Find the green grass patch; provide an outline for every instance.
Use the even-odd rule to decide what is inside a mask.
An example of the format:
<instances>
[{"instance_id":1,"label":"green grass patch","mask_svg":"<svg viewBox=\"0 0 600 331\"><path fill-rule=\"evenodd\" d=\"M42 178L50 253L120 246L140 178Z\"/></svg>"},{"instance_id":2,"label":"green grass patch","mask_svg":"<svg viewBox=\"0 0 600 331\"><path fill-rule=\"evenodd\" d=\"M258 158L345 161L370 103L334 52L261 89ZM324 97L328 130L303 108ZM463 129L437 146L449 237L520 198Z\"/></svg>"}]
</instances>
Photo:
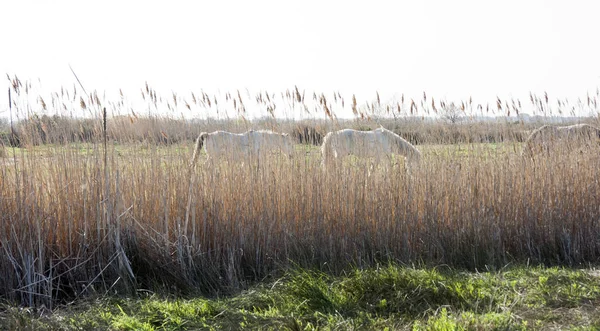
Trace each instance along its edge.
<instances>
[{"instance_id":1,"label":"green grass patch","mask_svg":"<svg viewBox=\"0 0 600 331\"><path fill-rule=\"evenodd\" d=\"M557 268L521 267L499 272L474 273L448 269L426 268L417 269L390 265L374 269L358 270L344 276L335 277L321 272L309 270L294 270L275 281L258 285L234 297L220 298L167 298L156 295L141 295L137 298L103 298L83 301L57 309L52 312L5 306L0 316L0 329L62 330L141 330L234 329L246 328L270 330L365 330L401 329L412 330L540 330L551 328L590 330L600 328L600 309L596 308L600 298L600 284L597 277L587 270Z\"/></svg>"}]
</instances>

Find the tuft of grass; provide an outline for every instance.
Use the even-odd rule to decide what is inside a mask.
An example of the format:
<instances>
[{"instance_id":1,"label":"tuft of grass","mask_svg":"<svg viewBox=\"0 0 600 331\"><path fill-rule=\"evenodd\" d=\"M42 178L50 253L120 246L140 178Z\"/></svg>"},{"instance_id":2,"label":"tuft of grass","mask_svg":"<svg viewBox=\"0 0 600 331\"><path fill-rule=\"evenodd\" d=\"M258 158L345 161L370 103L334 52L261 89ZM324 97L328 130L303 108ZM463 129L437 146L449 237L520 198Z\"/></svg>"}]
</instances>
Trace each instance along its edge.
<instances>
[{"instance_id":1,"label":"tuft of grass","mask_svg":"<svg viewBox=\"0 0 600 331\"><path fill-rule=\"evenodd\" d=\"M518 317L507 312L501 313L497 313L475 314L471 312L456 314L449 313L446 308L442 308L440 311L431 316L425 321L415 321L412 327L412 331L419 331L423 330L432 331L459 330L526 330L531 329L528 322L523 320L520 322ZM538 322L537 327L542 326Z\"/></svg>"}]
</instances>

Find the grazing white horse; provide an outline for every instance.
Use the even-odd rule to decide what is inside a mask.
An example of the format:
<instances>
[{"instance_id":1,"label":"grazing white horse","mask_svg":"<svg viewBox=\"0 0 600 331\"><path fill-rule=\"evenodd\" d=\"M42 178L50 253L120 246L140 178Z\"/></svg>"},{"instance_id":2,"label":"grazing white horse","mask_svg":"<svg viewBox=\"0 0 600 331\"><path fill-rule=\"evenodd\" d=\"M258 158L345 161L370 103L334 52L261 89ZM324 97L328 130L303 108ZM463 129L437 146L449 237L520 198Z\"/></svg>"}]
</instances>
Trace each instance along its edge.
<instances>
[{"instance_id":1,"label":"grazing white horse","mask_svg":"<svg viewBox=\"0 0 600 331\"><path fill-rule=\"evenodd\" d=\"M556 147L557 143L563 144L571 150L583 146L590 147L594 144L600 143L600 129L587 124L575 124L577 125L563 126L561 127L545 125L535 130L531 133L526 141L522 152L522 156L532 158L536 155L542 153L550 154Z\"/></svg>"},{"instance_id":2,"label":"grazing white horse","mask_svg":"<svg viewBox=\"0 0 600 331\"><path fill-rule=\"evenodd\" d=\"M276 133L271 131L263 130L258 131L250 130L244 133L238 134L222 131L217 131L210 133L202 132L197 138L190 166L194 165L203 146L208 157L206 162L215 160L222 157L230 160L247 159L267 156L268 152L280 152L286 154L290 159L293 155L294 151L294 145L290 136L285 133Z\"/></svg>"},{"instance_id":3,"label":"grazing white horse","mask_svg":"<svg viewBox=\"0 0 600 331\"><path fill-rule=\"evenodd\" d=\"M398 135L387 129L381 127L371 131L361 131L350 129L346 129L328 133L325 137L321 146L322 158L322 165L324 170L330 162L348 155L367 158L374 157L374 167L379 164L382 156L388 157L392 154L396 154L404 156L406 161L406 169L417 167L421 158L421 154L417 148Z\"/></svg>"}]
</instances>

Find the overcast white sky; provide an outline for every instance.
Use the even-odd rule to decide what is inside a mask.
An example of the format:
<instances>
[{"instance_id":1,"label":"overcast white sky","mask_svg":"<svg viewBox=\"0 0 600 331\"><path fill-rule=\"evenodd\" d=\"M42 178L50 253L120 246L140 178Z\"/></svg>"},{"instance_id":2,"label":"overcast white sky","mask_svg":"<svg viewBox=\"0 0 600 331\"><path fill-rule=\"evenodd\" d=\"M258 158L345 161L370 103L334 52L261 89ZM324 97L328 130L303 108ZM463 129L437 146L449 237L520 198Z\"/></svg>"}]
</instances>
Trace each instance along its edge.
<instances>
[{"instance_id":1,"label":"overcast white sky","mask_svg":"<svg viewBox=\"0 0 600 331\"><path fill-rule=\"evenodd\" d=\"M295 86L327 92L335 90L363 95L402 93L419 97L423 91L437 98L475 98L494 100L496 95L523 97L530 91L540 93L544 91L555 97L583 96L600 85L600 1L511 0L507 1L463 0L385 1L64 1L4 1L0 13L0 71L26 79L41 79L44 88L54 90L60 85L71 86L75 82L68 66L72 65L87 89L137 91L147 81L159 91L187 92L219 88L225 90L240 88L282 90ZM0 99L0 112L6 108L6 98L2 92ZM0 77L0 85L5 91L9 81Z\"/></svg>"}]
</instances>

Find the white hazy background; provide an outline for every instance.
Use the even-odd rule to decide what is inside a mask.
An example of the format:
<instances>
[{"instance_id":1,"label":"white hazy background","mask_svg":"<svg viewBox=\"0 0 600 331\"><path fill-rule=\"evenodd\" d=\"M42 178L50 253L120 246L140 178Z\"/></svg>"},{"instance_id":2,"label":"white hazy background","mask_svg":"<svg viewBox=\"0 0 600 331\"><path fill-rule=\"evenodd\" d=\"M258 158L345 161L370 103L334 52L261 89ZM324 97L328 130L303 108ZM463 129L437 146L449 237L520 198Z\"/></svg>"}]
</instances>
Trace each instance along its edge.
<instances>
[{"instance_id":1,"label":"white hazy background","mask_svg":"<svg viewBox=\"0 0 600 331\"><path fill-rule=\"evenodd\" d=\"M87 90L135 93L147 82L158 91L184 93L202 90L232 91L238 89L282 91L296 85L300 88L328 92L336 91L371 99L378 90L383 96L403 93L420 99L423 91L436 98L465 100L472 96L476 100L493 102L497 97L527 99L529 93L547 93L554 98L582 98L600 85L600 18L600 1L483 1L479 0L371 1L60 1L3 1L0 13L0 71L27 80L40 80L42 88L51 92L76 83L68 65L73 67ZM0 96L0 115L7 110L8 99L3 92ZM0 79L4 92L9 88L8 79Z\"/></svg>"}]
</instances>

